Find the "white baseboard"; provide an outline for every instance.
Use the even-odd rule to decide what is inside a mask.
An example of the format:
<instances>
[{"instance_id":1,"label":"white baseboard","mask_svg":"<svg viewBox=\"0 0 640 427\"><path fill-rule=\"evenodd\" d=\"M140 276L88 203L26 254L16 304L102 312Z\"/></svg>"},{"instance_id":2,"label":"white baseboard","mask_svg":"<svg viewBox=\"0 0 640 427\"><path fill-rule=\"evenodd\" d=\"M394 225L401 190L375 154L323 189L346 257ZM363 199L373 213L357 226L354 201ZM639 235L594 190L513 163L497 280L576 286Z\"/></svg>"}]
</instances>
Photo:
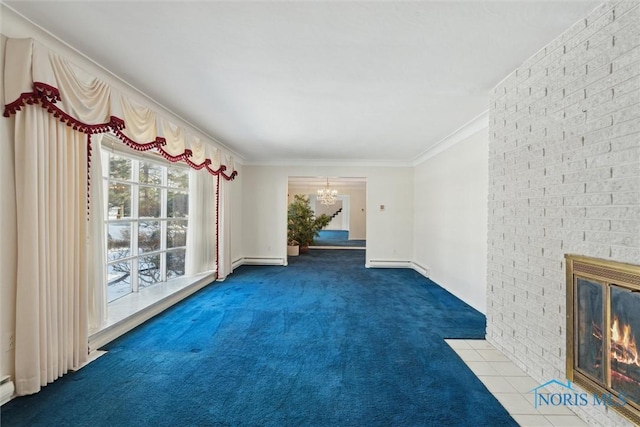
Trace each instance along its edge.
<instances>
[{"instance_id":1,"label":"white baseboard","mask_svg":"<svg viewBox=\"0 0 640 427\"><path fill-rule=\"evenodd\" d=\"M430 269L427 267L422 266L414 261L412 261L411 264L413 269L420 274L427 278L431 277L430 276Z\"/></svg>"},{"instance_id":2,"label":"white baseboard","mask_svg":"<svg viewBox=\"0 0 640 427\"><path fill-rule=\"evenodd\" d=\"M395 260L370 260L364 265L368 268L412 268L411 261Z\"/></svg>"},{"instance_id":3,"label":"white baseboard","mask_svg":"<svg viewBox=\"0 0 640 427\"><path fill-rule=\"evenodd\" d=\"M15 388L14 384L10 376L7 375L0 380L0 405L4 404L11 400L14 396Z\"/></svg>"},{"instance_id":4,"label":"white baseboard","mask_svg":"<svg viewBox=\"0 0 640 427\"><path fill-rule=\"evenodd\" d=\"M238 260L233 263L234 269L238 266L245 265L267 265L282 266L286 265L284 258L276 257L244 257Z\"/></svg>"},{"instance_id":5,"label":"white baseboard","mask_svg":"<svg viewBox=\"0 0 640 427\"><path fill-rule=\"evenodd\" d=\"M365 265L366 268L409 268L414 270L423 276L429 278L430 274L430 269L419 264L414 261L392 260L369 260Z\"/></svg>"}]
</instances>

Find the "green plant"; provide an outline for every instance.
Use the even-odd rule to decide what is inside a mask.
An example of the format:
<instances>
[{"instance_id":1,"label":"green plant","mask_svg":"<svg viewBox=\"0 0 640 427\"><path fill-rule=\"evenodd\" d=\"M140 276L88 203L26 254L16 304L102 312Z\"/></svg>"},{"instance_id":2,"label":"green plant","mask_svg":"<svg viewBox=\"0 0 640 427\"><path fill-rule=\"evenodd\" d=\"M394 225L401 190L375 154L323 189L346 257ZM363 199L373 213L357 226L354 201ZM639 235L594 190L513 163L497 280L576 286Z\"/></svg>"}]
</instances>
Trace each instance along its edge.
<instances>
[{"instance_id":1,"label":"green plant","mask_svg":"<svg viewBox=\"0 0 640 427\"><path fill-rule=\"evenodd\" d=\"M328 215L323 214L316 218L314 213L311 208L309 199L305 196L301 195L295 195L293 200L288 208L288 244L293 245L298 244L302 247L312 244L319 231L328 225L331 219Z\"/></svg>"}]
</instances>

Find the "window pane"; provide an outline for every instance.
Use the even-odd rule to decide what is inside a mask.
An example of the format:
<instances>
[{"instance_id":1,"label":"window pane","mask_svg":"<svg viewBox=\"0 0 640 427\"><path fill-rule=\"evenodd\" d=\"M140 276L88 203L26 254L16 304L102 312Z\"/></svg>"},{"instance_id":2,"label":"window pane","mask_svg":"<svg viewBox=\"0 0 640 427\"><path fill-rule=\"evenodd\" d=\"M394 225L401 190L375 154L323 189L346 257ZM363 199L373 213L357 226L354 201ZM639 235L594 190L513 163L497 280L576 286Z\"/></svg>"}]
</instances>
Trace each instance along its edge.
<instances>
[{"instance_id":1,"label":"window pane","mask_svg":"<svg viewBox=\"0 0 640 427\"><path fill-rule=\"evenodd\" d=\"M160 221L142 221L139 223L138 244L139 254L155 251L160 249L161 241L161 236Z\"/></svg>"},{"instance_id":2,"label":"window pane","mask_svg":"<svg viewBox=\"0 0 640 427\"><path fill-rule=\"evenodd\" d=\"M139 183L143 184L147 184L162 185L162 175L163 167L157 164L149 162L141 161L139 169Z\"/></svg>"},{"instance_id":3,"label":"window pane","mask_svg":"<svg viewBox=\"0 0 640 427\"><path fill-rule=\"evenodd\" d=\"M179 191L169 190L167 193L167 218L173 218L188 217L188 193Z\"/></svg>"},{"instance_id":4,"label":"window pane","mask_svg":"<svg viewBox=\"0 0 640 427\"><path fill-rule=\"evenodd\" d=\"M131 159L126 158L112 153L109 158L109 177L114 179L127 180L131 180L131 167L132 163Z\"/></svg>"},{"instance_id":5,"label":"window pane","mask_svg":"<svg viewBox=\"0 0 640 427\"><path fill-rule=\"evenodd\" d=\"M179 249L167 252L167 279L169 279L185 275L185 249Z\"/></svg>"},{"instance_id":6,"label":"window pane","mask_svg":"<svg viewBox=\"0 0 640 427\"><path fill-rule=\"evenodd\" d=\"M138 278L139 288L143 288L158 282L161 280L160 259L160 254L155 254L157 255L143 256L139 258Z\"/></svg>"},{"instance_id":7,"label":"window pane","mask_svg":"<svg viewBox=\"0 0 640 427\"><path fill-rule=\"evenodd\" d=\"M188 187L189 170L184 168L168 167L168 186L178 188L187 189Z\"/></svg>"},{"instance_id":8,"label":"window pane","mask_svg":"<svg viewBox=\"0 0 640 427\"><path fill-rule=\"evenodd\" d=\"M159 188L151 187L145 187L141 186L139 190L139 217L151 217L155 218L160 217L161 211L161 191Z\"/></svg>"},{"instance_id":9,"label":"window pane","mask_svg":"<svg viewBox=\"0 0 640 427\"><path fill-rule=\"evenodd\" d=\"M131 222L126 222L124 223L108 223L107 240L108 245L107 258L108 262L131 256Z\"/></svg>"},{"instance_id":10,"label":"window pane","mask_svg":"<svg viewBox=\"0 0 640 427\"><path fill-rule=\"evenodd\" d=\"M167 221L167 248L170 248L186 246L187 225L187 221L178 221L175 220L171 221Z\"/></svg>"},{"instance_id":11,"label":"window pane","mask_svg":"<svg viewBox=\"0 0 640 427\"><path fill-rule=\"evenodd\" d=\"M109 195L108 204L109 208L108 215L108 219L113 220L111 219L130 218L131 216L131 185L115 183L111 183L109 187Z\"/></svg>"},{"instance_id":12,"label":"window pane","mask_svg":"<svg viewBox=\"0 0 640 427\"><path fill-rule=\"evenodd\" d=\"M107 265L107 295L108 303L120 297L128 294L132 292L131 283L131 261L125 261Z\"/></svg>"}]
</instances>

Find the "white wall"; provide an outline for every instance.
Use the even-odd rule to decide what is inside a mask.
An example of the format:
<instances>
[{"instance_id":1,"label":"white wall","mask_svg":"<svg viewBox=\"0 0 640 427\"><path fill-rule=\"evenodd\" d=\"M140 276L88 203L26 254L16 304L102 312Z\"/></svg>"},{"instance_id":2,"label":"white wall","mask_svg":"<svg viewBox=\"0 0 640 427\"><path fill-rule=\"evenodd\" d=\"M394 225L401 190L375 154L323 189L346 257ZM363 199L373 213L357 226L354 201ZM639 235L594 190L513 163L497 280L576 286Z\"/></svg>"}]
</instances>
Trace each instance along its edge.
<instances>
[{"instance_id":1,"label":"white wall","mask_svg":"<svg viewBox=\"0 0 640 427\"><path fill-rule=\"evenodd\" d=\"M488 129L486 128L461 141L455 145L416 166L414 173L415 184L414 207L415 211L414 224L414 261L421 266L430 269L430 278L449 291L481 312L486 312L487 197L488 191Z\"/></svg>"},{"instance_id":2,"label":"white wall","mask_svg":"<svg viewBox=\"0 0 640 427\"><path fill-rule=\"evenodd\" d=\"M528 60L496 87L491 96L490 127L490 162L488 264L487 338L539 382L566 378L566 279L564 254L570 253L636 264L640 263L640 85L640 25L640 2L617 2L602 5ZM571 407L591 424L630 425L604 406L580 406Z\"/></svg>"},{"instance_id":3,"label":"white wall","mask_svg":"<svg viewBox=\"0 0 640 427\"><path fill-rule=\"evenodd\" d=\"M244 251L245 257L270 259L276 262L286 260L286 224L288 176L354 176L367 178L366 213L367 246L366 259L368 264L375 264L380 261L411 261L413 252L413 167L407 167L288 166L244 166L243 197ZM385 211L379 211L379 205L385 205Z\"/></svg>"}]
</instances>

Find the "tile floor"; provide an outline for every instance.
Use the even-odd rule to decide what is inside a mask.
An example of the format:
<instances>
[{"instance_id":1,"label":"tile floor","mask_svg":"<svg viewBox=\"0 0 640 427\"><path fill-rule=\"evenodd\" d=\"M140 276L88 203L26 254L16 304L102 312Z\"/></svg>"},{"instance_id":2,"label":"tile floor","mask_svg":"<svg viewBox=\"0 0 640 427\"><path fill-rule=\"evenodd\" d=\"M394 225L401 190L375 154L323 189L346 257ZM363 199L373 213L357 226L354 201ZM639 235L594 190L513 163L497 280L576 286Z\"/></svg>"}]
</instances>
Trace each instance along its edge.
<instances>
[{"instance_id":1,"label":"tile floor","mask_svg":"<svg viewBox=\"0 0 640 427\"><path fill-rule=\"evenodd\" d=\"M540 385L485 340L445 340L460 357L478 377L488 389L519 424L523 427L561 426L563 427L586 426L588 425L566 407L541 406L534 408L533 394L527 392Z\"/></svg>"}]
</instances>

